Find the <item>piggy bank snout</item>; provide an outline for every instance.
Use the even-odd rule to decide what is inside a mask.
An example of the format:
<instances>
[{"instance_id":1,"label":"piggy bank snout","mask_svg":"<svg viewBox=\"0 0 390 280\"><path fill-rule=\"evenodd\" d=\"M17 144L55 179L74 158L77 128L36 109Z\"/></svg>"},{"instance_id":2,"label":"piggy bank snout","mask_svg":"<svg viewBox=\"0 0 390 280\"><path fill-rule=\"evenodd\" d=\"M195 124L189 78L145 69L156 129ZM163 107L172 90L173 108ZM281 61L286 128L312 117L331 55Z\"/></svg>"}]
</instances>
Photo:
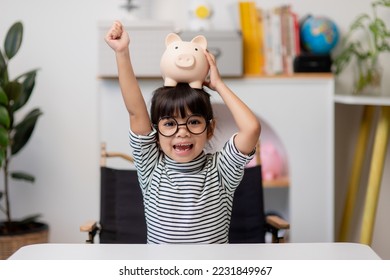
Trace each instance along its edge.
<instances>
[{"instance_id":1,"label":"piggy bank snout","mask_svg":"<svg viewBox=\"0 0 390 280\"><path fill-rule=\"evenodd\" d=\"M189 54L182 54L178 55L175 61L176 65L179 67L184 68L188 68L193 66L195 62L195 59L193 55Z\"/></svg>"}]
</instances>

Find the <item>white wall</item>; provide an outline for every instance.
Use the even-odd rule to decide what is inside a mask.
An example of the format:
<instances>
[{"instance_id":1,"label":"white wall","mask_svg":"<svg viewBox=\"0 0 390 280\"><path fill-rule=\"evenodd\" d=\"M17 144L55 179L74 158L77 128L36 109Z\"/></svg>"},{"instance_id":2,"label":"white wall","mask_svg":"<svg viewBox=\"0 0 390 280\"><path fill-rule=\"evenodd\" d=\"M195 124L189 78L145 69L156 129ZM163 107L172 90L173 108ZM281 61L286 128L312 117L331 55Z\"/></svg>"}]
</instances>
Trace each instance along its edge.
<instances>
[{"instance_id":1,"label":"white wall","mask_svg":"<svg viewBox=\"0 0 390 280\"><path fill-rule=\"evenodd\" d=\"M44 0L0 0L0 32L1 42L9 26L16 20L22 20L25 26L25 36L21 51L11 66L11 75L15 76L20 72L37 67L41 68L37 80L36 89L27 107L39 106L44 112L30 143L14 160L12 166L16 169L29 171L36 175L37 182L33 185L17 182L12 183L13 217L20 217L32 213L43 213L43 219L51 225L50 241L55 242L83 242L85 236L78 232L78 226L88 218L98 218L99 150L99 107L98 82L96 78L97 54L97 40L103 40L97 36L97 21L103 19L123 19L127 14L117 7L127 1L121 0L85 0L81 1L71 0L66 1ZM326 1L315 0L285 1L265 0L256 2L265 7L273 6L279 3L291 3L300 16L310 13L317 15L326 15L335 20L343 32L348 25L357 14L370 9L370 0L354 1L353 6L349 1L330 0ZM339 219L348 173L347 163L353 148L353 142L345 142L353 139L357 124L356 119L358 112L339 105L336 109L336 117L344 121L340 125L351 127L344 122L349 118L353 124L351 133L345 134L346 129L339 129L344 135L335 137L343 144L336 147L336 160L340 160L336 165L336 221ZM142 16L151 16L174 21L178 28L187 26L187 16L186 5L189 1L177 0L149 1L137 1L144 6L137 13ZM390 259L390 248L386 238L389 234L389 227L384 214L390 212L388 203L381 198L374 238L373 247L382 257ZM213 25L217 29L235 29L237 25L237 17L234 11L237 1L229 0L224 1L210 0L215 8ZM386 165L381 197L385 197L389 192L390 170ZM390 88L390 79L385 79L385 88ZM171 19L172 6L176 12ZM385 69L385 75L389 75L390 69ZM385 16L390 22L390 12ZM388 56L383 56L384 61L388 62ZM343 84L351 77L347 75ZM343 90L349 89L343 86Z\"/></svg>"}]
</instances>

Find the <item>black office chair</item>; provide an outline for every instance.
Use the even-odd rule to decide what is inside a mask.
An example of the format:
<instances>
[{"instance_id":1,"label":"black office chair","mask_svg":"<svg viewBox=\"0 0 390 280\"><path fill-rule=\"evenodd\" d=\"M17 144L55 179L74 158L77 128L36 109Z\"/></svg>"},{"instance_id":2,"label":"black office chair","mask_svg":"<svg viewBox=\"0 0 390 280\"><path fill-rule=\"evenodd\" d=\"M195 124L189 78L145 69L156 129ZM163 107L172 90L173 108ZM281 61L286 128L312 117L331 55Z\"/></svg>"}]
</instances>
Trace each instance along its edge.
<instances>
[{"instance_id":1,"label":"black office chair","mask_svg":"<svg viewBox=\"0 0 390 280\"><path fill-rule=\"evenodd\" d=\"M99 233L100 243L146 243L146 225L141 191L138 182L136 170L123 170L110 168L105 166L106 157L121 157L132 162L132 158L124 154L118 153L107 153L104 144L102 145L101 176L100 222L90 222L80 227L80 230L89 234L88 243L94 243L94 236ZM263 190L261 170L261 165L246 168L243 178L235 193L229 232L229 243L264 243L266 231L272 233L272 242L284 242L283 237L278 234L289 228L289 224L278 216L264 214L263 197Z\"/></svg>"},{"instance_id":2,"label":"black office chair","mask_svg":"<svg viewBox=\"0 0 390 280\"><path fill-rule=\"evenodd\" d=\"M265 243L265 234L266 224L263 203L263 191L261 171L261 165L257 165L246 169L243 178L234 195L231 222L229 232L229 243Z\"/></svg>"}]
</instances>

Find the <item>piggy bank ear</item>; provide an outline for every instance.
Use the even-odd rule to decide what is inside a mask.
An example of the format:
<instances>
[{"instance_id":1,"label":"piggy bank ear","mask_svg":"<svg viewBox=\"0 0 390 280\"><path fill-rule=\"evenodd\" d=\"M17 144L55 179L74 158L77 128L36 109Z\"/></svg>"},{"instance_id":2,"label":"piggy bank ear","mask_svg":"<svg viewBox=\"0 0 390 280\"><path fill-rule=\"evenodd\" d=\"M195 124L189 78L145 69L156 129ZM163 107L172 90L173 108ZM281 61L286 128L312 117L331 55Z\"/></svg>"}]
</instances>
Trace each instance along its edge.
<instances>
[{"instance_id":1,"label":"piggy bank ear","mask_svg":"<svg viewBox=\"0 0 390 280\"><path fill-rule=\"evenodd\" d=\"M202 35L199 35L195 37L191 40L191 43L194 43L199 44L205 51L207 48L207 42L206 38Z\"/></svg>"},{"instance_id":2,"label":"piggy bank ear","mask_svg":"<svg viewBox=\"0 0 390 280\"><path fill-rule=\"evenodd\" d=\"M178 35L175 33L170 33L166 36L165 41L165 45L167 46L172 43L178 41L182 41L182 40L179 35Z\"/></svg>"}]
</instances>

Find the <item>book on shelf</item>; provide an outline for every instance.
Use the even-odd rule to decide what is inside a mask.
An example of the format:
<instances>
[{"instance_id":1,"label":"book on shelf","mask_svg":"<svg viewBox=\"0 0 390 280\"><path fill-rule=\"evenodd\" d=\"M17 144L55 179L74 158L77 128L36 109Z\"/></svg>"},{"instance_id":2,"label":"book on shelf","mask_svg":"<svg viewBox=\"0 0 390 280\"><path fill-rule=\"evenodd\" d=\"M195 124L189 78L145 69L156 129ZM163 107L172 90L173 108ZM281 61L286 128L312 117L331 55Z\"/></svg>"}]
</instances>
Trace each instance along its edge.
<instances>
[{"instance_id":1,"label":"book on shelf","mask_svg":"<svg viewBox=\"0 0 390 280\"><path fill-rule=\"evenodd\" d=\"M276 75L281 74L293 74L293 63L294 59L300 52L300 42L298 16L292 10L291 5L282 5L267 9L257 6L254 1L239 1L241 29L243 41L244 74Z\"/></svg>"},{"instance_id":2,"label":"book on shelf","mask_svg":"<svg viewBox=\"0 0 390 280\"><path fill-rule=\"evenodd\" d=\"M254 75L259 74L263 74L264 63L262 37L263 39L262 30L259 23L259 15L256 6L255 2L251 1L239 1L240 19L241 29L243 44L243 58L244 74Z\"/></svg>"},{"instance_id":3,"label":"book on shelf","mask_svg":"<svg viewBox=\"0 0 390 280\"><path fill-rule=\"evenodd\" d=\"M291 10L292 22L292 31L294 34L293 38L292 38L294 45L295 52L295 56L297 56L301 54L301 49L300 34L300 30L299 19L298 14L292 11Z\"/></svg>"},{"instance_id":4,"label":"book on shelf","mask_svg":"<svg viewBox=\"0 0 390 280\"><path fill-rule=\"evenodd\" d=\"M293 57L295 52L294 49L294 43L293 39L294 35L293 25L290 5L284 5L277 7L281 22L280 26L281 30L281 50L282 62L283 68L282 73L289 74L293 74Z\"/></svg>"},{"instance_id":5,"label":"book on shelf","mask_svg":"<svg viewBox=\"0 0 390 280\"><path fill-rule=\"evenodd\" d=\"M277 8L275 8L270 11L270 24L269 29L265 32L270 32L271 44L271 55L269 59L272 61L272 67L271 72L266 74L272 75L279 74L283 74L283 62L282 58L283 54L282 37L282 30L280 10Z\"/></svg>"}]
</instances>

